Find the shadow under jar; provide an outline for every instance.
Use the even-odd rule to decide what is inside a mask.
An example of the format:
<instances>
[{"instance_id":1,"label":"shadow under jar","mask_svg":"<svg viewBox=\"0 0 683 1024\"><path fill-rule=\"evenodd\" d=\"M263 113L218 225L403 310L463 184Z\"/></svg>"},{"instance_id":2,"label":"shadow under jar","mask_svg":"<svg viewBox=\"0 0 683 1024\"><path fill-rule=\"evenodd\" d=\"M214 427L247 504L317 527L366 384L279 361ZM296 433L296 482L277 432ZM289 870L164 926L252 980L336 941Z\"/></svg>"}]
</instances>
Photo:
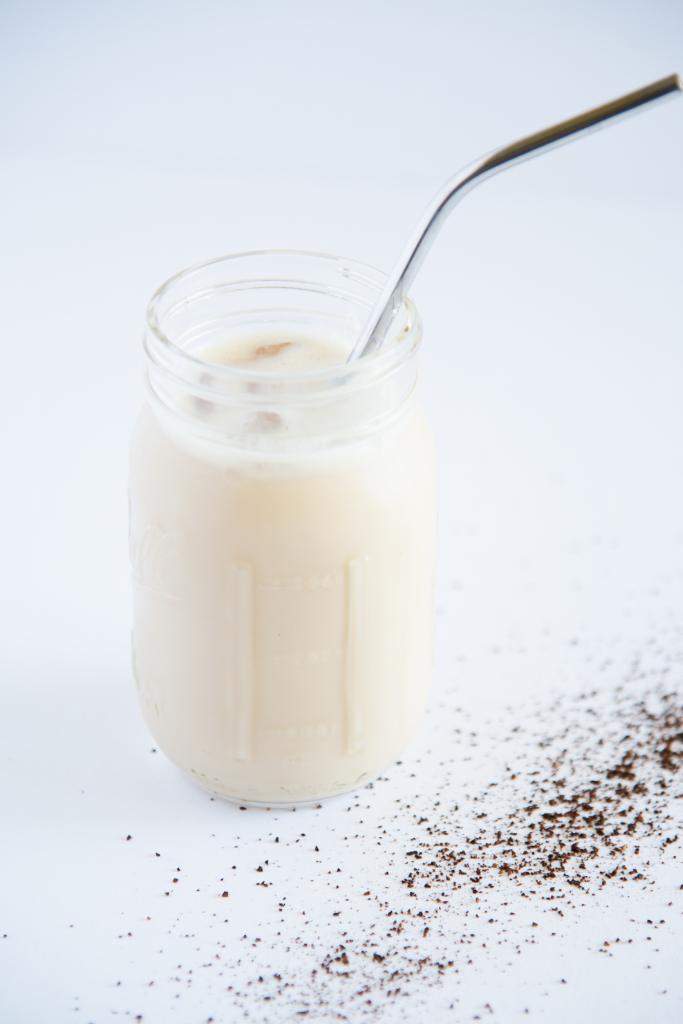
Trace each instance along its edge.
<instances>
[{"instance_id":1,"label":"shadow under jar","mask_svg":"<svg viewBox=\"0 0 683 1024\"><path fill-rule=\"evenodd\" d=\"M157 743L172 761L208 790L238 801L273 805L315 800L359 786L378 774L399 755L421 720L431 673L436 510L433 442L417 397L417 354L422 328L412 303L405 301L382 353L357 362L280 373L213 363L201 354L243 338L280 337L321 340L349 352L383 283L383 274L353 261L315 254L278 251L232 255L182 272L163 285L150 302L146 333L147 399L135 428L130 464L130 545L134 587L133 664L143 712Z\"/></svg>"}]
</instances>

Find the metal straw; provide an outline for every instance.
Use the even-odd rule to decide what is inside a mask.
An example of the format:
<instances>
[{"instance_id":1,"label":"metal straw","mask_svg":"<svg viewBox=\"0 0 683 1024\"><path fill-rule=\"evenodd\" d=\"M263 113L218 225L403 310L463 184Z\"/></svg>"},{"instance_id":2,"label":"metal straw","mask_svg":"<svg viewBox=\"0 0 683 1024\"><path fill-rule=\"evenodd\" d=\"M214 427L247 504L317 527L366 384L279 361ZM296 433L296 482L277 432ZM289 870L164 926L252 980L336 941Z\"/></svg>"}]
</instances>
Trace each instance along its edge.
<instances>
[{"instance_id":1,"label":"metal straw","mask_svg":"<svg viewBox=\"0 0 683 1024\"><path fill-rule=\"evenodd\" d=\"M680 77L673 74L642 88L507 145L474 162L448 181L427 209L401 259L389 277L385 286L348 358L350 362L378 350L383 343L393 320L428 251L451 210L469 191L486 179L524 160L544 153L555 147L613 123L625 116L680 92L683 88Z\"/></svg>"}]
</instances>

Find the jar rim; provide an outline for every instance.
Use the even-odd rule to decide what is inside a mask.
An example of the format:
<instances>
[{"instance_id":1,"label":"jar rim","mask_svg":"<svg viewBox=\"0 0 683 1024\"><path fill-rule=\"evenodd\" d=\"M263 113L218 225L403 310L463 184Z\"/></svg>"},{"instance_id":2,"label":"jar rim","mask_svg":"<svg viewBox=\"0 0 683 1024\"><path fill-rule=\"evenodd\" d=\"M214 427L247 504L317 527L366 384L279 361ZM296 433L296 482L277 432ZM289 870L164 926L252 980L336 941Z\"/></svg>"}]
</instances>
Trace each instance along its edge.
<instances>
[{"instance_id":1,"label":"jar rim","mask_svg":"<svg viewBox=\"0 0 683 1024\"><path fill-rule=\"evenodd\" d=\"M209 369L216 382L252 382L271 383L277 378L279 386L324 385L332 381L338 386L357 380L360 374L382 377L411 357L420 345L422 334L422 324L415 305L410 298L404 297L401 304L405 322L400 337L383 346L380 350L354 362L306 369L291 370L275 375L272 371L219 364L202 359L179 344L163 328L162 304L179 286L220 265L230 266L241 260L255 260L259 258L301 258L329 265L336 265L345 278L352 277L379 294L387 276L370 264L351 258L313 250L277 248L248 250L226 254L196 263L173 274L156 289L147 305L144 347L148 358L161 369L181 379L189 372L194 374ZM209 288L182 296L178 301L188 303L192 298L213 290ZM348 293L348 300L359 302L358 298ZM298 279L295 283L305 285L306 281ZM252 284L255 280L236 283Z\"/></svg>"}]
</instances>

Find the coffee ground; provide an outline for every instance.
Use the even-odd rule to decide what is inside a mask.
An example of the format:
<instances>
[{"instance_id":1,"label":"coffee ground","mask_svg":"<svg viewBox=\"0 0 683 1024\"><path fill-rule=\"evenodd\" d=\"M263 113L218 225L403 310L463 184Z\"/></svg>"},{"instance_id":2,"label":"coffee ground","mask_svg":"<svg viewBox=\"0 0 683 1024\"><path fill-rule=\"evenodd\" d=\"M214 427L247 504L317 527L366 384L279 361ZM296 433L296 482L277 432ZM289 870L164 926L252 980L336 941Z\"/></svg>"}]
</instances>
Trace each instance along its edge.
<instances>
[{"instance_id":1,"label":"coffee ground","mask_svg":"<svg viewBox=\"0 0 683 1024\"><path fill-rule=\"evenodd\" d=\"M663 867L670 879L683 837L683 703L680 692L647 684L636 674L629 685L506 708L488 716L452 707L433 724L436 752L393 767L387 775L349 797L299 812L234 809L236 832L243 815L256 815L256 841L264 851L254 864L241 860L241 838L233 833L236 864L219 853L224 869L207 898L210 880L192 877L170 852L151 847L146 854L161 871L159 894L170 899L185 885L184 907L168 930L173 955L160 948L149 958L149 982L168 996L168 1007L186 1010L185 996L210 1011L191 1020L280 1022L294 1020L415 1020L428 990L438 989L449 1020L497 1017L495 993L486 994L475 1013L462 1017L459 994L489 958L511 970L528 947L574 935L583 914L601 907L609 912L594 919L609 922L612 908L636 893L672 916L681 912L683 877L667 891L657 888ZM590 950L597 956L614 956L621 947L641 943L650 960L668 926L667 919L654 914L617 934L591 935ZM231 923L234 902L246 898L254 910L248 931L236 936ZM118 980L115 987L129 998L141 991ZM132 926L117 937L134 945L137 933ZM519 984L520 1013L527 1014L525 984ZM111 1011L141 1019L138 1006ZM124 831L122 846L132 851L136 840ZM547 983L570 985L574 979L560 976ZM244 849L254 849L253 832ZM244 903L235 920L245 920ZM188 953L177 963L179 947Z\"/></svg>"},{"instance_id":2,"label":"coffee ground","mask_svg":"<svg viewBox=\"0 0 683 1024\"><path fill-rule=\"evenodd\" d=\"M530 936L516 926L520 899L543 913L569 919L608 888L650 885L652 868L675 853L683 832L681 773L683 766L683 703L677 693L658 689L643 695L621 688L562 698L521 711L510 709L484 730L458 729L457 744L476 750L482 742L493 767L491 781L460 805L444 803L444 796L458 791L445 761L441 784L428 800L418 794L401 800L394 817L379 828L378 843L386 856L387 890L366 889L359 895L372 909L362 915L363 926L342 930L333 948L325 948L312 919L302 928L290 920L292 971L260 974L252 983L230 994L247 1017L257 1004L265 1022L269 1002L278 1007L272 1019L282 1019L283 1003L296 1015L353 1021L381 1016L388 1002L407 998L414 1010L414 998L427 987L445 983L457 988L459 977L474 964L467 948L486 949L481 926L489 926L491 944L518 952L539 925L531 919ZM452 902L469 898L460 931L453 930ZM606 952L620 937L606 938L595 951ZM394 896L399 878L405 898ZM484 1004L484 1013L494 1013L491 1004Z\"/></svg>"}]
</instances>

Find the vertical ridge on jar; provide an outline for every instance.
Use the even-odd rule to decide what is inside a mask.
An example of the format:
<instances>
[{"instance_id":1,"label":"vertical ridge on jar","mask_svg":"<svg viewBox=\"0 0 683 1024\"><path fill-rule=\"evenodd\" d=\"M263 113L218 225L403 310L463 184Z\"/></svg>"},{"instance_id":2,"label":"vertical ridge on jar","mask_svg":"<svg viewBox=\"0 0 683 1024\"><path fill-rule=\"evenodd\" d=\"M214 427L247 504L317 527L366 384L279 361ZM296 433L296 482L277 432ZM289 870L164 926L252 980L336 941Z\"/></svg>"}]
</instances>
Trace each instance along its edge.
<instances>
[{"instance_id":1,"label":"vertical ridge on jar","mask_svg":"<svg viewBox=\"0 0 683 1024\"><path fill-rule=\"evenodd\" d=\"M344 691L345 726L345 752L350 755L358 753L362 750L363 724L359 698L360 652L363 631L365 578L366 558L356 558L349 559L345 566L346 600L346 627L345 650Z\"/></svg>"},{"instance_id":2,"label":"vertical ridge on jar","mask_svg":"<svg viewBox=\"0 0 683 1024\"><path fill-rule=\"evenodd\" d=\"M240 562L232 569L235 617L233 633L235 696L235 749L237 759L243 761L251 759L253 742L254 672L254 606L253 568L249 562Z\"/></svg>"}]
</instances>

